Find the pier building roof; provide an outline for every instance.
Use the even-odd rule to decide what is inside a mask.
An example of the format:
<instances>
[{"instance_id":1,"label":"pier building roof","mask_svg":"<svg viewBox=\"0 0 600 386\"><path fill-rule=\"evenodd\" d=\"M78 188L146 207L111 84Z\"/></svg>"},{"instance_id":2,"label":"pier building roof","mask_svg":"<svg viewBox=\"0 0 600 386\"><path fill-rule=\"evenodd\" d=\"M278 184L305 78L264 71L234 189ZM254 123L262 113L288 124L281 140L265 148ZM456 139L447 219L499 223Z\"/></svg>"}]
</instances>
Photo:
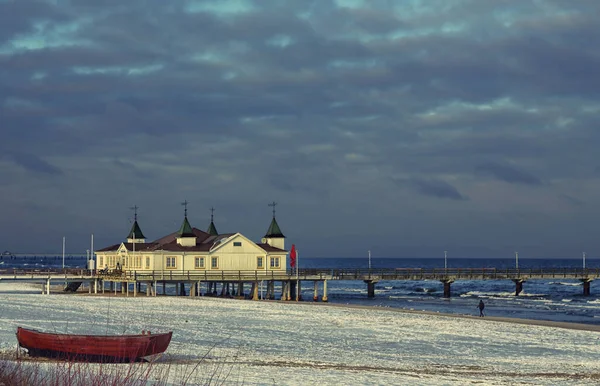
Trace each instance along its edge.
<instances>
[{"instance_id":1,"label":"pier building roof","mask_svg":"<svg viewBox=\"0 0 600 386\"><path fill-rule=\"evenodd\" d=\"M273 217L269 227L265 236L263 237L268 238L285 238L275 218L276 217Z\"/></svg>"}]
</instances>

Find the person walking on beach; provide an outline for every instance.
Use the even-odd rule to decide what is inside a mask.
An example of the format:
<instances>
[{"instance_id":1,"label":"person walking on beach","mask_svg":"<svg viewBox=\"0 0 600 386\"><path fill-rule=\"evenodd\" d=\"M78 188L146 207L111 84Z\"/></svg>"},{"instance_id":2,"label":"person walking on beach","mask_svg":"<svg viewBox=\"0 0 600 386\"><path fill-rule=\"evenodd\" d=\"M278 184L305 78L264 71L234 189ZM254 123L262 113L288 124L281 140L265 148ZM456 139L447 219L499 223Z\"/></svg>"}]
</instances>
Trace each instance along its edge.
<instances>
[{"instance_id":1,"label":"person walking on beach","mask_svg":"<svg viewBox=\"0 0 600 386\"><path fill-rule=\"evenodd\" d=\"M485 304L484 304L483 300L480 300L480 301L477 307L478 307L480 311L480 315L478 316L483 317L485 316L484 313Z\"/></svg>"}]
</instances>

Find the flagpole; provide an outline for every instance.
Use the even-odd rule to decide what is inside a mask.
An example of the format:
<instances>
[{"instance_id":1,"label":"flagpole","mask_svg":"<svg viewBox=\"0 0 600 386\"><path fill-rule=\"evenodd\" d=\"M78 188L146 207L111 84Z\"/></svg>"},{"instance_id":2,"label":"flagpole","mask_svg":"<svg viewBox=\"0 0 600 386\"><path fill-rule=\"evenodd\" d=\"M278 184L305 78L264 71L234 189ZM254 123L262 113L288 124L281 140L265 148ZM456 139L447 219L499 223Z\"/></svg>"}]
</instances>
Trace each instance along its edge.
<instances>
[{"instance_id":1,"label":"flagpole","mask_svg":"<svg viewBox=\"0 0 600 386\"><path fill-rule=\"evenodd\" d=\"M296 301L299 301L300 295L299 275L299 256L298 249L296 249L296 278L297 282L296 291Z\"/></svg>"}]
</instances>

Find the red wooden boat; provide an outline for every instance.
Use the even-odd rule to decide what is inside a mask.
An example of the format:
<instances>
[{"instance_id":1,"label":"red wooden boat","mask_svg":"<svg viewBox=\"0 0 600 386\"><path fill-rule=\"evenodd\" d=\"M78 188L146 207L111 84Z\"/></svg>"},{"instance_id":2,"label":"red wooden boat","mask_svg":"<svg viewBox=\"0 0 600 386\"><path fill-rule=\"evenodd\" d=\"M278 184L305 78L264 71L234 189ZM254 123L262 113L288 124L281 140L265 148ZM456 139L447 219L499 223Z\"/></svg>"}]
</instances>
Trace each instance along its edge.
<instances>
[{"instance_id":1,"label":"red wooden boat","mask_svg":"<svg viewBox=\"0 0 600 386\"><path fill-rule=\"evenodd\" d=\"M129 362L142 361L146 357L162 353L166 350L171 340L172 332L157 334L127 335L115 336L91 335L79 335L47 333L19 327L16 334L19 346L28 350L29 356L36 357L48 357L76 361L99 362Z\"/></svg>"}]
</instances>

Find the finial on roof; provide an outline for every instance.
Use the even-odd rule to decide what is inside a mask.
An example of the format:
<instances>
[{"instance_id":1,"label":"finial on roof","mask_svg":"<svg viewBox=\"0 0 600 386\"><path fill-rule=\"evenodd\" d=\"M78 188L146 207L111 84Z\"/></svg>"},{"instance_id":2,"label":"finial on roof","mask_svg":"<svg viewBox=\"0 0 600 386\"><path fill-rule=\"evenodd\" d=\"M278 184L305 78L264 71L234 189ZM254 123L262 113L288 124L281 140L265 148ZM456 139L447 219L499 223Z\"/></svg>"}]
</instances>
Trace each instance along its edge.
<instances>
[{"instance_id":1,"label":"finial on roof","mask_svg":"<svg viewBox=\"0 0 600 386\"><path fill-rule=\"evenodd\" d=\"M275 218L275 212L276 212L275 208L277 204L274 200L272 203L268 204L268 206L273 207L272 212L273 210L273 218Z\"/></svg>"},{"instance_id":2,"label":"finial on roof","mask_svg":"<svg viewBox=\"0 0 600 386\"><path fill-rule=\"evenodd\" d=\"M213 222L214 218L214 209L215 211L214 207L211 207L211 222Z\"/></svg>"},{"instance_id":3,"label":"finial on roof","mask_svg":"<svg viewBox=\"0 0 600 386\"><path fill-rule=\"evenodd\" d=\"M184 206L184 216L187 217L187 207L188 203L186 199L183 203L180 204Z\"/></svg>"},{"instance_id":4,"label":"finial on roof","mask_svg":"<svg viewBox=\"0 0 600 386\"><path fill-rule=\"evenodd\" d=\"M130 209L134 210L134 221L137 221L137 209L140 208L136 206L138 205L134 205L133 207L130 207Z\"/></svg>"}]
</instances>

